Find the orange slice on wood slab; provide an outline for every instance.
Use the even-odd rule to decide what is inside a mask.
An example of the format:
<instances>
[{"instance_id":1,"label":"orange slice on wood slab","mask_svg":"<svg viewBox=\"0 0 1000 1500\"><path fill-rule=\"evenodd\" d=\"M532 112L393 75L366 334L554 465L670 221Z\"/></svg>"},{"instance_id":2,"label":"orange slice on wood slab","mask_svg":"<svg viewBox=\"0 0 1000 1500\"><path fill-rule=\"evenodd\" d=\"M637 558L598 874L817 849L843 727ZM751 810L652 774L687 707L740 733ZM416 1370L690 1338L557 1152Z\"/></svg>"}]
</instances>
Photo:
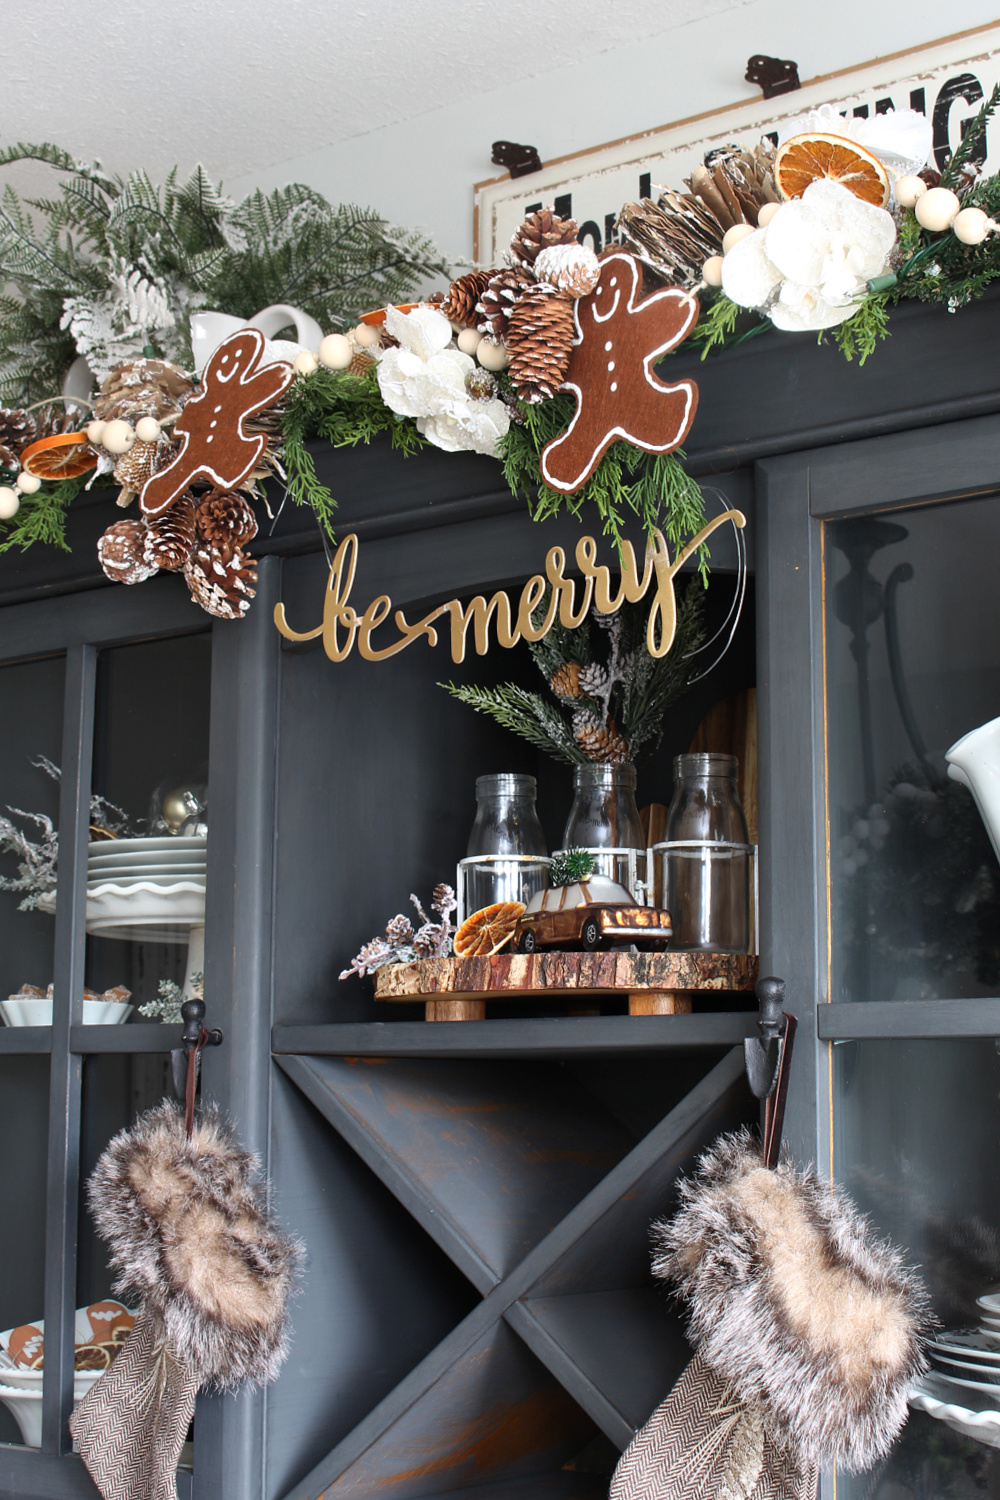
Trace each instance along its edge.
<instances>
[{"instance_id":1,"label":"orange slice on wood slab","mask_svg":"<svg viewBox=\"0 0 1000 1500\"><path fill-rule=\"evenodd\" d=\"M454 950L457 957L489 956L498 952L511 940L518 920L523 916L526 908L521 902L499 902L486 907L472 914L461 924L454 938Z\"/></svg>"},{"instance_id":2,"label":"orange slice on wood slab","mask_svg":"<svg viewBox=\"0 0 1000 1500\"><path fill-rule=\"evenodd\" d=\"M97 455L90 445L85 432L67 432L53 435L40 439L25 448L21 455L21 465L26 472L43 480L57 481L76 477L95 467L97 463Z\"/></svg>"},{"instance_id":3,"label":"orange slice on wood slab","mask_svg":"<svg viewBox=\"0 0 1000 1500\"><path fill-rule=\"evenodd\" d=\"M791 137L778 148L773 167L775 181L782 199L799 199L810 184L819 180L830 180L838 183L863 201L878 207L884 207L890 196L889 178L885 167L870 151L848 138L824 133L807 133Z\"/></svg>"}]
</instances>

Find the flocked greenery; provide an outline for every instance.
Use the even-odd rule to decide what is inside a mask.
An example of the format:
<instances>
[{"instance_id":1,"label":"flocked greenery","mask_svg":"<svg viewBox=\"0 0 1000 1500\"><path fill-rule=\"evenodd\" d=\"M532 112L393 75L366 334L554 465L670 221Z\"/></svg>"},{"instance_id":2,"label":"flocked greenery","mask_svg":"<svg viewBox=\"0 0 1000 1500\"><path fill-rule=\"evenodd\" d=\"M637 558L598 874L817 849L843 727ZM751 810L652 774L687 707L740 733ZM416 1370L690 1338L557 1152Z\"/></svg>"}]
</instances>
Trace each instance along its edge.
<instances>
[{"instance_id":1,"label":"flocked greenery","mask_svg":"<svg viewBox=\"0 0 1000 1500\"><path fill-rule=\"evenodd\" d=\"M407 299L425 277L447 273L447 265L426 236L390 225L372 209L331 205L314 189L296 183L266 195L257 191L236 205L199 167L183 182L175 168L159 186L140 170L123 179L77 159L55 145L18 143L0 152L0 166L32 159L58 173L54 196L24 200L8 184L0 201L0 400L7 405L27 403L55 392L74 357L83 353L97 373L148 348L187 367L191 362L188 315L201 307L248 317L272 303L291 303L311 314L327 330L344 326L367 308Z\"/></svg>"}]
</instances>

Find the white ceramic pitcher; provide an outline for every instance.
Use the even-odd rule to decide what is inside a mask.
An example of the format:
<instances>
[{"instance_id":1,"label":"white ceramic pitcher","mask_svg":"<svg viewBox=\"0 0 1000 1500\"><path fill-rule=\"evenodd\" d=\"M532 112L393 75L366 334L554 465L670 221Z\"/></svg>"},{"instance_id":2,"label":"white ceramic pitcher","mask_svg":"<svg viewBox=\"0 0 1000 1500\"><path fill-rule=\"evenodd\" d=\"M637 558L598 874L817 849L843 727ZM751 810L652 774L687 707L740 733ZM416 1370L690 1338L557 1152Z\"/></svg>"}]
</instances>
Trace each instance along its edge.
<instances>
[{"instance_id":1,"label":"white ceramic pitcher","mask_svg":"<svg viewBox=\"0 0 1000 1500\"><path fill-rule=\"evenodd\" d=\"M966 786L971 792L989 835L996 854L1000 861L1000 717L969 732L952 745L945 756L949 769L949 776Z\"/></svg>"},{"instance_id":2,"label":"white ceramic pitcher","mask_svg":"<svg viewBox=\"0 0 1000 1500\"><path fill-rule=\"evenodd\" d=\"M199 375L213 352L225 338L247 326L258 328L268 341L264 364L278 358L292 362L297 354L304 351L314 354L323 338L323 332L316 320L299 309L287 304L275 304L257 313L249 320L218 312L206 311L193 313L190 317L191 338L195 371ZM273 335L292 323L296 330L297 342L274 339Z\"/></svg>"}]
</instances>

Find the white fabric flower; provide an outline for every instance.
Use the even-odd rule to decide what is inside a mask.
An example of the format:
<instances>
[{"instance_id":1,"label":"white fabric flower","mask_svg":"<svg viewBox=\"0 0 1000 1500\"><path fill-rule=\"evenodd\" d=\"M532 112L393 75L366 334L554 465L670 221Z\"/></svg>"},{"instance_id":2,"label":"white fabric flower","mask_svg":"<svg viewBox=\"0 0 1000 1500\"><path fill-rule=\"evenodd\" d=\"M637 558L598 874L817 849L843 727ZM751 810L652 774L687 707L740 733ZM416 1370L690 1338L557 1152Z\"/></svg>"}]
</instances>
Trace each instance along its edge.
<instances>
[{"instance_id":1,"label":"white fabric flower","mask_svg":"<svg viewBox=\"0 0 1000 1500\"><path fill-rule=\"evenodd\" d=\"M783 204L766 227L738 242L723 258L722 289L737 304L766 312L777 327L787 331L818 330L838 324L851 316L864 296L867 282L884 272L897 234L894 219L884 210L867 204L839 184L824 179L811 184L800 199Z\"/></svg>"},{"instance_id":2,"label":"white fabric flower","mask_svg":"<svg viewBox=\"0 0 1000 1500\"><path fill-rule=\"evenodd\" d=\"M379 350L377 376L383 400L393 412L416 419L418 428L432 444L448 451L470 450L494 456L499 439L509 430L509 417L505 404L499 400L476 400L466 388L467 377L476 367L474 360L451 345L453 333L449 319L432 307L421 306L406 314L390 307L386 319L386 330L399 341L400 347Z\"/></svg>"},{"instance_id":3,"label":"white fabric flower","mask_svg":"<svg viewBox=\"0 0 1000 1500\"><path fill-rule=\"evenodd\" d=\"M832 105L827 104L788 121L779 128L778 146L796 135L806 133L834 134L853 140L870 151L885 165L898 175L907 175L919 172L926 164L932 148L933 124L923 114L909 109L888 111L871 117L857 116L847 117L840 115Z\"/></svg>"}]
</instances>

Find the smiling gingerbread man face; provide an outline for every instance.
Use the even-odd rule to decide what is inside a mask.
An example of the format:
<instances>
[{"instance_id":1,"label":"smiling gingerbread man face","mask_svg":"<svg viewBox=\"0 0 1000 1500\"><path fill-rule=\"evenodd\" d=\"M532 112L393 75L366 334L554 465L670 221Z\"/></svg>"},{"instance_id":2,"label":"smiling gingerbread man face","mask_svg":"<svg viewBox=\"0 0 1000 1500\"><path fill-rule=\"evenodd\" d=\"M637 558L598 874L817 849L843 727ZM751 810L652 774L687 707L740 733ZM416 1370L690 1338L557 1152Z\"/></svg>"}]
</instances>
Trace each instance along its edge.
<instances>
[{"instance_id":1,"label":"smiling gingerbread man face","mask_svg":"<svg viewBox=\"0 0 1000 1500\"><path fill-rule=\"evenodd\" d=\"M173 430L182 440L182 447L172 463L152 476L143 488L139 505L147 516L162 514L197 478L206 479L220 489L234 489L245 481L259 463L268 442L263 434L247 435L242 428L245 419L275 402L294 378L291 365L281 362L258 368L266 340L257 329L246 328L230 336L212 354L203 372L201 390L187 402Z\"/></svg>"},{"instance_id":2,"label":"smiling gingerbread man face","mask_svg":"<svg viewBox=\"0 0 1000 1500\"><path fill-rule=\"evenodd\" d=\"M665 453L680 445L689 430L697 407L697 385L688 379L669 385L654 374L651 365L685 339L698 319L698 300L679 288L668 288L640 301L641 271L635 257L618 252L601 260L601 276L593 292L575 302L576 335L572 354L562 389L573 392L578 406L570 427L543 450L540 463L545 482L562 493L573 493L588 480L608 447L620 437L647 451Z\"/></svg>"}]
</instances>

